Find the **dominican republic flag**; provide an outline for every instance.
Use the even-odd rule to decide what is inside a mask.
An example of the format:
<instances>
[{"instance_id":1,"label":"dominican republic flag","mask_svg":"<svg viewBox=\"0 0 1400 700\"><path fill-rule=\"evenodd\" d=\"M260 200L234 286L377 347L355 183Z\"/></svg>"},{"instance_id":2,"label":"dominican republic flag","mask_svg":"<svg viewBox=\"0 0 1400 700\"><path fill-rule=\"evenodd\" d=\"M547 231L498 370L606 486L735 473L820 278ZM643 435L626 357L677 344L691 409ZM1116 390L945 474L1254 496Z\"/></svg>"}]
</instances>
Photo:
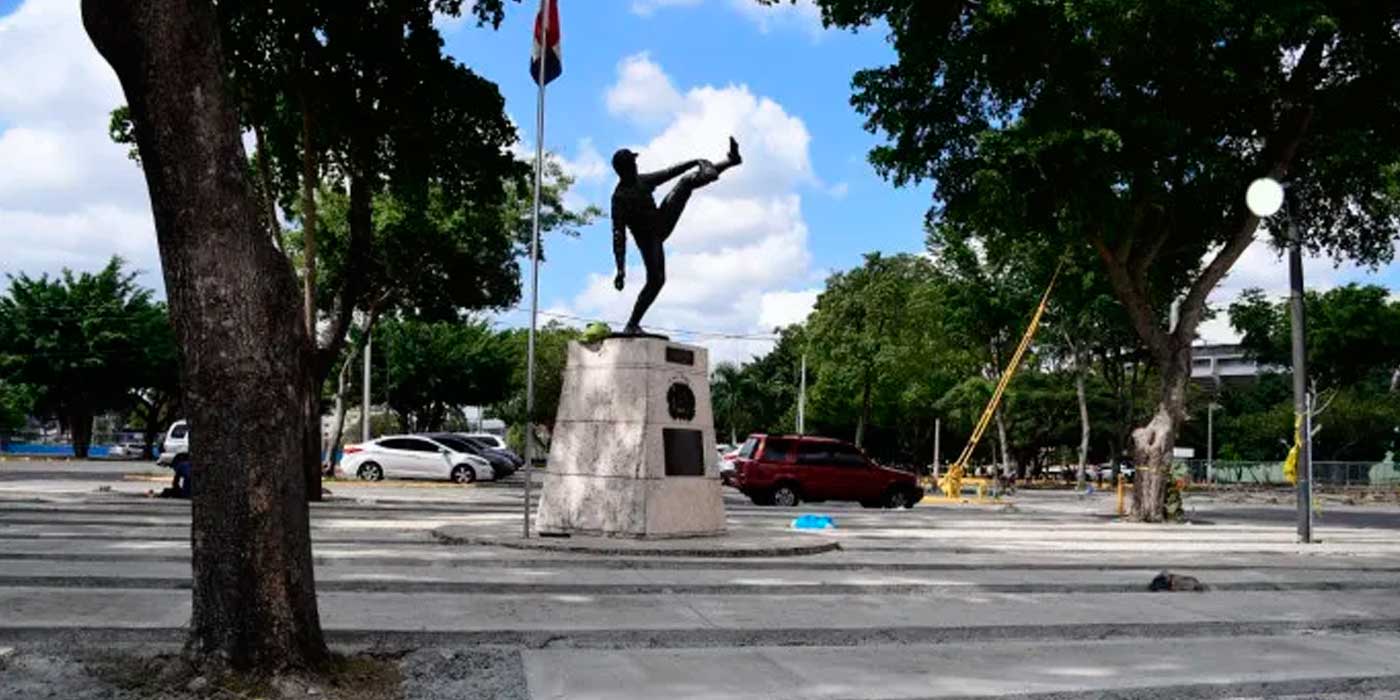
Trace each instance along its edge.
<instances>
[{"instance_id":1,"label":"dominican republic flag","mask_svg":"<svg viewBox=\"0 0 1400 700\"><path fill-rule=\"evenodd\" d=\"M557 0L543 0L542 8L535 21L533 47L530 68L531 75L537 84L541 84L540 68L541 52L544 51L544 67L543 84L547 84L560 76L562 72L562 56L560 44L560 30ZM545 31L547 25L547 36Z\"/></svg>"}]
</instances>

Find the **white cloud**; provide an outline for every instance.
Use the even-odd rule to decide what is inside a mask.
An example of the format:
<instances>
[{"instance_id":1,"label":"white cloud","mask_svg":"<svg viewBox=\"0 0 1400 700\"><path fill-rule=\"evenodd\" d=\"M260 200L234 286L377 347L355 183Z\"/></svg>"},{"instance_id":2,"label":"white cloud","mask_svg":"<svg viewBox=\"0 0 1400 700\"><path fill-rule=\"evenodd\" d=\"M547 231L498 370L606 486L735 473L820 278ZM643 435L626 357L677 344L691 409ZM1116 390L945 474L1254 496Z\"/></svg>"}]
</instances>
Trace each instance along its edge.
<instances>
[{"instance_id":1,"label":"white cloud","mask_svg":"<svg viewBox=\"0 0 1400 700\"><path fill-rule=\"evenodd\" d=\"M832 198L840 200L845 198L849 193L849 184L843 181L835 184L828 188L828 193Z\"/></svg>"},{"instance_id":2,"label":"white cloud","mask_svg":"<svg viewBox=\"0 0 1400 700\"><path fill-rule=\"evenodd\" d=\"M688 7L700 4L704 0L634 0L631 7L632 11L636 14L642 16L649 16L659 9L663 9L673 7Z\"/></svg>"},{"instance_id":3,"label":"white cloud","mask_svg":"<svg viewBox=\"0 0 1400 700\"><path fill-rule=\"evenodd\" d=\"M766 327L779 328L804 322L814 309L820 289L809 289L797 291L782 291L766 293L760 300L759 323Z\"/></svg>"},{"instance_id":4,"label":"white cloud","mask_svg":"<svg viewBox=\"0 0 1400 700\"><path fill-rule=\"evenodd\" d=\"M745 162L693 195L673 236L667 241L667 285L646 317L644 326L712 348L712 362L744 359L771 349L771 329L803 319L810 310L817 292L793 287L809 283L808 229L802 213L801 188L821 186L809 159L810 136L804 123L773 100L756 95L745 85L701 86L678 92L665 72L644 53L624 59L618 66L618 82L607 91L610 110L617 116L653 126L655 134L644 144L630 146L639 152L639 167L646 172L698 157L722 160L731 134L739 141ZM570 305L576 315L605 319L617 326L625 320L646 277L637 254L630 244L626 291L616 292L611 269L594 273ZM646 102L631 97L659 92L663 99ZM670 190L667 184L657 192L658 200ZM703 331L696 336L679 330Z\"/></svg>"},{"instance_id":5,"label":"white cloud","mask_svg":"<svg viewBox=\"0 0 1400 700\"><path fill-rule=\"evenodd\" d=\"M1254 241L1208 298L1208 305L1217 312L1214 318L1202 323L1197 333L1201 341L1212 343L1238 343L1239 337L1230 326L1228 308L1245 289L1256 288L1263 290L1266 295L1279 299L1286 298L1289 292L1289 273L1285 251L1273 245L1271 234L1262 229L1256 235ZM1330 258L1305 254L1303 261L1305 287L1310 290L1324 291L1353 282L1385 284L1385 280L1378 280L1379 273L1351 263L1338 264ZM1389 274L1400 274L1400 264L1392 263ZM1205 258L1210 260L1216 251L1212 251Z\"/></svg>"},{"instance_id":6,"label":"white cloud","mask_svg":"<svg viewBox=\"0 0 1400 700\"><path fill-rule=\"evenodd\" d=\"M625 58L619 65L619 80L609 88L605 96L607 108L612 115L625 117L642 125L652 125L662 122L680 108L683 100L659 65L652 61L648 53L644 52Z\"/></svg>"},{"instance_id":7,"label":"white cloud","mask_svg":"<svg viewBox=\"0 0 1400 700\"><path fill-rule=\"evenodd\" d=\"M799 0L792 2L786 0L770 6L761 5L754 0L727 0L733 9L757 25L759 31L766 34L777 28L793 27L806 32L814 38L818 38L823 30L820 8L811 0Z\"/></svg>"},{"instance_id":8,"label":"white cloud","mask_svg":"<svg viewBox=\"0 0 1400 700\"><path fill-rule=\"evenodd\" d=\"M823 31L820 9L813 0L782 0L772 5L763 5L755 0L721 0L733 11L750 21L761 33L766 34L776 29L796 29L808 33L814 40L820 38ZM631 7L634 14L646 17L668 8L681 7L694 7L702 4L706 0L634 0Z\"/></svg>"},{"instance_id":9,"label":"white cloud","mask_svg":"<svg viewBox=\"0 0 1400 700\"><path fill-rule=\"evenodd\" d=\"M610 167L594 144L591 138L583 138L578 143L576 154L573 158L561 155L557 156L563 171L577 182L585 182L603 180L610 171Z\"/></svg>"},{"instance_id":10,"label":"white cloud","mask_svg":"<svg viewBox=\"0 0 1400 700\"><path fill-rule=\"evenodd\" d=\"M65 267L90 270L100 266L114 253L128 259L135 268L145 271L141 284L161 289L160 268L143 173L126 157L126 147L111 142L107 130L110 110L125 102L117 79L83 32L78 3L28 0L0 22L0 185L0 273L54 273Z\"/></svg>"}]
</instances>

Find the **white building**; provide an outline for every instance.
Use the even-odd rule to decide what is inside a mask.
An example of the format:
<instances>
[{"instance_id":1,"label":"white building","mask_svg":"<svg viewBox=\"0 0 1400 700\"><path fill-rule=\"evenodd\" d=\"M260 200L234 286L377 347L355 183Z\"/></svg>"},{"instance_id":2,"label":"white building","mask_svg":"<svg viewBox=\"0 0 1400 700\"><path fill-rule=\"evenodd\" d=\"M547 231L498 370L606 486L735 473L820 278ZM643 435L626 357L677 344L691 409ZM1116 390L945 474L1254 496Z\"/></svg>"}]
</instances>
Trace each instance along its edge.
<instances>
[{"instance_id":1,"label":"white building","mask_svg":"<svg viewBox=\"0 0 1400 700\"><path fill-rule=\"evenodd\" d=\"M1237 384L1255 381L1262 373L1277 371L1275 367L1261 366L1248 356L1240 344L1204 344L1193 347L1192 366L1192 379L1206 387L1218 390L1228 383Z\"/></svg>"}]
</instances>

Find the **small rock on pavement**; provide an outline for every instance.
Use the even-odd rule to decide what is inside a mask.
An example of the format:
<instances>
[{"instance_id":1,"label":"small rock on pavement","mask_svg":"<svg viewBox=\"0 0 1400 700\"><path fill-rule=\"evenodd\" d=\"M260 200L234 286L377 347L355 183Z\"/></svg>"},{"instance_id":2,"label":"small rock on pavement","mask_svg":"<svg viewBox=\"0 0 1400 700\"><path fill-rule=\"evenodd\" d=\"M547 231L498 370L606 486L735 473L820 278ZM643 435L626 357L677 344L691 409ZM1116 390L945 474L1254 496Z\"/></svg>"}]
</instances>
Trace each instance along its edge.
<instances>
[{"instance_id":1,"label":"small rock on pavement","mask_svg":"<svg viewBox=\"0 0 1400 700\"><path fill-rule=\"evenodd\" d=\"M1168 571L1163 571L1149 584L1149 591L1158 592L1204 592L1208 590L1207 586L1194 577L1175 574Z\"/></svg>"},{"instance_id":2,"label":"small rock on pavement","mask_svg":"<svg viewBox=\"0 0 1400 700\"><path fill-rule=\"evenodd\" d=\"M0 648L0 663L3 663L5 660L14 655L15 651L14 647L5 646Z\"/></svg>"},{"instance_id":3,"label":"small rock on pavement","mask_svg":"<svg viewBox=\"0 0 1400 700\"><path fill-rule=\"evenodd\" d=\"M186 686L186 690L192 693L198 693L203 691L209 687L209 681L203 676L198 676L191 680Z\"/></svg>"}]
</instances>

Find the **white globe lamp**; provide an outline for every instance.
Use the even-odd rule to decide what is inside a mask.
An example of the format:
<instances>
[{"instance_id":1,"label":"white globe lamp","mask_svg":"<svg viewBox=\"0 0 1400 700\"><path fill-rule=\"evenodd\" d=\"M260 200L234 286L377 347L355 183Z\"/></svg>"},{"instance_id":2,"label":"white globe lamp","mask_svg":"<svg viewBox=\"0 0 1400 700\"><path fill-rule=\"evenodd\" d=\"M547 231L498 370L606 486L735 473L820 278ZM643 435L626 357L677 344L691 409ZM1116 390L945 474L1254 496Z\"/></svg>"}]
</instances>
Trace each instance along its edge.
<instances>
[{"instance_id":1,"label":"white globe lamp","mask_svg":"<svg viewBox=\"0 0 1400 700\"><path fill-rule=\"evenodd\" d=\"M1267 218L1272 216L1280 210L1284 197L1284 191L1282 185L1272 178L1261 178L1252 182L1246 191L1246 202L1249 209L1256 217Z\"/></svg>"}]
</instances>

